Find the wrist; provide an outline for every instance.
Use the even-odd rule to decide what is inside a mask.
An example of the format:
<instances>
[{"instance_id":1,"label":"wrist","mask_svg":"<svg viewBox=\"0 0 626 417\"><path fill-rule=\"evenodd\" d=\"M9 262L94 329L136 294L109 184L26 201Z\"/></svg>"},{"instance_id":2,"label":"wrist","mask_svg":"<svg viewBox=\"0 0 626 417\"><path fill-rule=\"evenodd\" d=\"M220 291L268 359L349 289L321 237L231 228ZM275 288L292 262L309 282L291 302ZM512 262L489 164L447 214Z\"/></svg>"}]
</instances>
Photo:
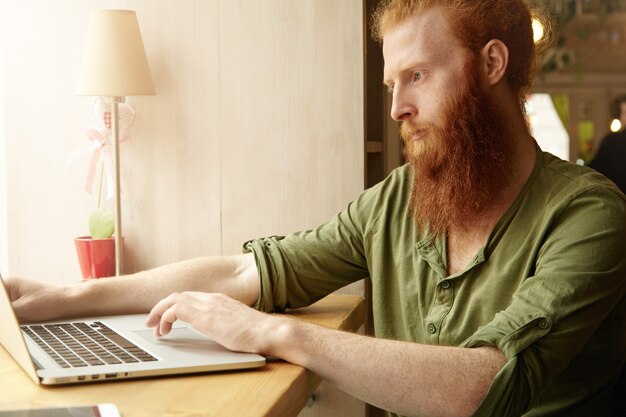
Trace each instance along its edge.
<instances>
[{"instance_id":1,"label":"wrist","mask_svg":"<svg viewBox=\"0 0 626 417\"><path fill-rule=\"evenodd\" d=\"M275 324L270 330L265 333L267 342L265 346L266 351L265 355L276 357L297 365L308 367L310 359L308 347L313 345L312 339L316 326L299 320L278 316L270 316L276 320Z\"/></svg>"},{"instance_id":2,"label":"wrist","mask_svg":"<svg viewBox=\"0 0 626 417\"><path fill-rule=\"evenodd\" d=\"M88 294L93 292L93 288L97 280L91 280L69 285L60 286L54 289L53 299L63 306L61 310L62 317L90 316L94 314L92 310L97 304L90 300Z\"/></svg>"},{"instance_id":3,"label":"wrist","mask_svg":"<svg viewBox=\"0 0 626 417\"><path fill-rule=\"evenodd\" d=\"M79 300L84 287L86 283L81 283L73 285L66 285L57 287L52 291L51 298L63 307L59 309L62 317L68 317L75 316L77 312L76 308L77 300Z\"/></svg>"},{"instance_id":4,"label":"wrist","mask_svg":"<svg viewBox=\"0 0 626 417\"><path fill-rule=\"evenodd\" d=\"M290 361L289 347L291 346L294 339L295 327L296 322L292 319L277 315L268 315L265 326L258 326L261 333L260 338L263 342L261 348L261 354L275 357Z\"/></svg>"}]
</instances>

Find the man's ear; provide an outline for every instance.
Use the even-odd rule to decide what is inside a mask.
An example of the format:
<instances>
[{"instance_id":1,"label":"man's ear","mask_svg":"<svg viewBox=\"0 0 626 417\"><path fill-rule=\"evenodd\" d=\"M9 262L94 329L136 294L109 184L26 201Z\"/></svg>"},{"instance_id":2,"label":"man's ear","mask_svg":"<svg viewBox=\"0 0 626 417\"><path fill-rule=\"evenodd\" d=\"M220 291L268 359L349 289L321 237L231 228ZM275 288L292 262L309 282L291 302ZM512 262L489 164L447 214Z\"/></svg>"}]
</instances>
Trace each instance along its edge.
<instances>
[{"instance_id":1,"label":"man's ear","mask_svg":"<svg viewBox=\"0 0 626 417\"><path fill-rule=\"evenodd\" d=\"M481 52L486 73L486 77L489 85L496 85L505 75L508 64L508 58L509 54L507 46L502 41L495 39L488 42L483 48Z\"/></svg>"}]
</instances>

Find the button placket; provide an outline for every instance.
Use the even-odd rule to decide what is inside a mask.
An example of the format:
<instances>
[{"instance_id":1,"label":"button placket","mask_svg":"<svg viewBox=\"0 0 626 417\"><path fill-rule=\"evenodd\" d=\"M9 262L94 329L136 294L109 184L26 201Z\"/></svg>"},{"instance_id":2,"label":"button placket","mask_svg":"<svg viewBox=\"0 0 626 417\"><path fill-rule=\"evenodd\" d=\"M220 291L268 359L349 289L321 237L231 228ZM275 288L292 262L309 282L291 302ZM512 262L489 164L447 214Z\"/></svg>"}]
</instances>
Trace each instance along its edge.
<instances>
[{"instance_id":1,"label":"button placket","mask_svg":"<svg viewBox=\"0 0 626 417\"><path fill-rule=\"evenodd\" d=\"M433 343L438 343L442 335L442 327L444 319L452 307L454 296L454 281L449 279L443 279L436 284L435 291L435 297L425 322L425 329L430 338Z\"/></svg>"}]
</instances>

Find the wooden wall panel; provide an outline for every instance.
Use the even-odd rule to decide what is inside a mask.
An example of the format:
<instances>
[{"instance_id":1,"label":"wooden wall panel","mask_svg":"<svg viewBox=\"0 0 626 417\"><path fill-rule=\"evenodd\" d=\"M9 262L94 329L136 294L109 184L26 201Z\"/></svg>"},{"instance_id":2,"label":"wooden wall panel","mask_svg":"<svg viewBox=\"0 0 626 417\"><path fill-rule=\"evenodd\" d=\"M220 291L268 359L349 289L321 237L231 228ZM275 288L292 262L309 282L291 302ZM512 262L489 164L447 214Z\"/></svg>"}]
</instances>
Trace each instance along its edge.
<instances>
[{"instance_id":1,"label":"wooden wall panel","mask_svg":"<svg viewBox=\"0 0 626 417\"><path fill-rule=\"evenodd\" d=\"M0 15L2 35L3 65L4 135L6 151L6 166L2 167L7 178L7 230L10 273L37 278L62 281L77 275L72 238L85 231L87 208L92 202L81 189L82 183L77 176L65 171L65 160L74 148L84 140L84 130L88 122L88 103L74 95L82 46L79 40L85 32L88 9L87 4L65 1L53 2L12 1L2 2Z\"/></svg>"},{"instance_id":2,"label":"wooden wall panel","mask_svg":"<svg viewBox=\"0 0 626 417\"><path fill-rule=\"evenodd\" d=\"M157 90L156 97L130 97L126 100L136 109L136 120L131 129L131 139L121 144L122 198L123 229L126 245L125 271L133 271L187 257L219 253L221 245L219 183L219 102L215 99L219 81L217 1L65 1L45 2L31 0L3 2L2 25L4 45L4 85L7 103L4 115L8 122L4 130L7 152L8 239L10 271L20 275L63 282L80 279L72 238L87 233L87 220L97 198L82 191L89 157L83 156L65 171L65 160L73 150L87 143L84 129L94 124L90 112L94 98L74 96L87 23L91 10L99 8L131 8L136 10Z\"/></svg>"},{"instance_id":3,"label":"wooden wall panel","mask_svg":"<svg viewBox=\"0 0 626 417\"><path fill-rule=\"evenodd\" d=\"M238 0L221 2L221 82L222 156L223 250L228 253L238 251L245 239L272 234L283 234L315 226L331 217L363 189L363 138L364 121L362 4L358 1L304 0L295 2L286 0L268 0L260 2ZM240 36L243 27L248 36Z\"/></svg>"},{"instance_id":4,"label":"wooden wall panel","mask_svg":"<svg viewBox=\"0 0 626 417\"><path fill-rule=\"evenodd\" d=\"M5 123L4 119L5 113L4 106L5 108L4 73L3 74L4 66L4 33L0 29L0 275L8 275L8 254L7 229L8 225L6 213L6 199L7 195L6 170L6 143L3 139L5 130ZM2 15L2 6L0 6L0 16ZM3 22L0 17L0 23Z\"/></svg>"},{"instance_id":5,"label":"wooden wall panel","mask_svg":"<svg viewBox=\"0 0 626 417\"><path fill-rule=\"evenodd\" d=\"M153 1L145 1L136 10L146 23L141 26L158 96L133 98L142 121L132 132L138 139L130 142L125 150L128 163L123 174L129 195L125 200L125 234L128 238L126 271L134 271L190 257L219 254L221 249L220 157L219 78L219 33L218 0L198 0L194 1L160 1L156 8Z\"/></svg>"}]
</instances>

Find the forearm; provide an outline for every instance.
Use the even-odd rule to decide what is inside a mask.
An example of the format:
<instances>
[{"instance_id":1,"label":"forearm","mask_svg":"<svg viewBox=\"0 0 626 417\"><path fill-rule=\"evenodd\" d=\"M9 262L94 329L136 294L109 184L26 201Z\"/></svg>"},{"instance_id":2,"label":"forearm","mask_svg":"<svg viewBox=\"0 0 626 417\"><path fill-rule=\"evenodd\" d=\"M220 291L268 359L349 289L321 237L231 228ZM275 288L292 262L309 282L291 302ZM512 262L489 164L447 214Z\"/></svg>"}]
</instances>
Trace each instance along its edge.
<instances>
[{"instance_id":1,"label":"forearm","mask_svg":"<svg viewBox=\"0 0 626 417\"><path fill-rule=\"evenodd\" d=\"M255 287L253 276L257 274L254 261L251 254L233 256L200 258L171 264L115 279L88 281L85 286L77 288L76 298L79 302L75 305L94 309L88 313L95 314L144 313L149 311L160 299L172 293L186 291L217 292L222 293L249 305L253 304L258 299L258 279Z\"/></svg>"},{"instance_id":2,"label":"forearm","mask_svg":"<svg viewBox=\"0 0 626 417\"><path fill-rule=\"evenodd\" d=\"M106 315L140 313L146 313L162 298L174 292L191 291L214 292L223 293L248 305L252 305L257 301L259 292L258 275L253 254L201 258L179 262L117 278L108 278L88 281L65 288L66 302L61 315L68 317L79 315Z\"/></svg>"},{"instance_id":3,"label":"forearm","mask_svg":"<svg viewBox=\"0 0 626 417\"><path fill-rule=\"evenodd\" d=\"M282 323L265 349L271 354L303 366L356 397L387 410L405 415L428 416L458 416L471 415L481 401L498 371L506 361L503 354L495 348L477 348L473 349L427 345L378 339L331 330L308 324L289 320Z\"/></svg>"}]
</instances>

